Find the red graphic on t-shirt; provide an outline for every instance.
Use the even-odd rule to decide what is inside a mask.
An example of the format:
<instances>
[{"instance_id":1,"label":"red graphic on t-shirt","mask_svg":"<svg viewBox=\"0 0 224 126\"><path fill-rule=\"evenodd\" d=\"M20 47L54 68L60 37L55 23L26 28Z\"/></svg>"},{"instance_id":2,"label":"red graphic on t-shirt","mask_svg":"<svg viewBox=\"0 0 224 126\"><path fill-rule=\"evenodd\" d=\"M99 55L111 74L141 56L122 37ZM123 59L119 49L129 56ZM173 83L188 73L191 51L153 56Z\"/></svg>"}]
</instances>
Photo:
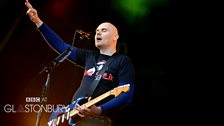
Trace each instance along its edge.
<instances>
[{"instance_id":1,"label":"red graphic on t-shirt","mask_svg":"<svg viewBox=\"0 0 224 126\"><path fill-rule=\"evenodd\" d=\"M103 65L107 62L103 60L103 61L98 62L96 67L93 67L89 69L84 71L84 76L93 76L95 72L96 72L95 77L98 75L98 72L95 71L97 71L101 70L103 66ZM104 80L108 80L113 81L113 75L111 74L109 74L105 72L106 73L103 73L102 77Z\"/></svg>"}]
</instances>

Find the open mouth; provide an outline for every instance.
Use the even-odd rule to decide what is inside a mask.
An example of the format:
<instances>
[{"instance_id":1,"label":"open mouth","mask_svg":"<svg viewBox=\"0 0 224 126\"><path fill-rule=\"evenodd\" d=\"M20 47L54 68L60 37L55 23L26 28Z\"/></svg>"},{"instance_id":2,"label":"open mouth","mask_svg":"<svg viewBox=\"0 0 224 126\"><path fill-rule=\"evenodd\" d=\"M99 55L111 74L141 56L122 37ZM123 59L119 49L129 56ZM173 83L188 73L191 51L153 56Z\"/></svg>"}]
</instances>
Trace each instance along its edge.
<instances>
[{"instance_id":1,"label":"open mouth","mask_svg":"<svg viewBox=\"0 0 224 126\"><path fill-rule=\"evenodd\" d=\"M99 41L103 39L100 37L95 38L98 40L96 41Z\"/></svg>"}]
</instances>

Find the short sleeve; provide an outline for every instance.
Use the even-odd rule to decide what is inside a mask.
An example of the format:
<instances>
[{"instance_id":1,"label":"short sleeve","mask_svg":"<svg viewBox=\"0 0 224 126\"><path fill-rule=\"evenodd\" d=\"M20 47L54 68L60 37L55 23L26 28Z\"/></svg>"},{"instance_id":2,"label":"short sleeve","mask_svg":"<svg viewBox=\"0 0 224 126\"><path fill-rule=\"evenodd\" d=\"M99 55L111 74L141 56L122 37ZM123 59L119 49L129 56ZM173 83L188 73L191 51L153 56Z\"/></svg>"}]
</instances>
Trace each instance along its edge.
<instances>
[{"instance_id":1,"label":"short sleeve","mask_svg":"<svg viewBox=\"0 0 224 126\"><path fill-rule=\"evenodd\" d=\"M118 78L118 82L121 83L132 83L133 85L135 78L135 72L134 67L129 57L127 56L123 56L121 59L119 66Z\"/></svg>"}]
</instances>

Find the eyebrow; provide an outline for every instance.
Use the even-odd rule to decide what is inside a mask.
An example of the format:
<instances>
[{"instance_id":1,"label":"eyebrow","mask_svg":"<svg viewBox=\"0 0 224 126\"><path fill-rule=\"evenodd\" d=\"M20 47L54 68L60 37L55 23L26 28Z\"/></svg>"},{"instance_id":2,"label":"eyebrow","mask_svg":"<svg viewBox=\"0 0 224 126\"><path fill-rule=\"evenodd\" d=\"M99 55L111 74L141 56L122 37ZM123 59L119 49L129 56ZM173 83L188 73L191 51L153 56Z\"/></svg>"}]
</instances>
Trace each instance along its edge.
<instances>
[{"instance_id":1,"label":"eyebrow","mask_svg":"<svg viewBox=\"0 0 224 126\"><path fill-rule=\"evenodd\" d=\"M104 28L106 27L100 29L104 30L108 30L108 28ZM97 31L99 31L98 27L96 30Z\"/></svg>"}]
</instances>

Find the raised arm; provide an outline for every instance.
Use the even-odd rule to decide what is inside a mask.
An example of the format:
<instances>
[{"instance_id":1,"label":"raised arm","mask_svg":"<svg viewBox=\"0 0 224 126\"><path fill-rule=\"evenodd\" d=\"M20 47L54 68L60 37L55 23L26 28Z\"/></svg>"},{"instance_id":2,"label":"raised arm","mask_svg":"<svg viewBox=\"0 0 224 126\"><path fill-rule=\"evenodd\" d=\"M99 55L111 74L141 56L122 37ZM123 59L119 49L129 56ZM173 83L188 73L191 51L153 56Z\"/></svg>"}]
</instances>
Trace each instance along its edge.
<instances>
[{"instance_id":1,"label":"raised arm","mask_svg":"<svg viewBox=\"0 0 224 126\"><path fill-rule=\"evenodd\" d=\"M72 46L63 41L63 39L59 36L50 28L39 18L37 10L33 8L33 7L29 1L27 0L25 2L25 4L28 9L26 13L30 18L31 21L36 24L37 27L39 31L49 46L58 53L62 53L63 52L67 49L71 47ZM72 53L68 58L72 61L76 62L76 56L77 48L75 47L72 48Z\"/></svg>"}]
</instances>

